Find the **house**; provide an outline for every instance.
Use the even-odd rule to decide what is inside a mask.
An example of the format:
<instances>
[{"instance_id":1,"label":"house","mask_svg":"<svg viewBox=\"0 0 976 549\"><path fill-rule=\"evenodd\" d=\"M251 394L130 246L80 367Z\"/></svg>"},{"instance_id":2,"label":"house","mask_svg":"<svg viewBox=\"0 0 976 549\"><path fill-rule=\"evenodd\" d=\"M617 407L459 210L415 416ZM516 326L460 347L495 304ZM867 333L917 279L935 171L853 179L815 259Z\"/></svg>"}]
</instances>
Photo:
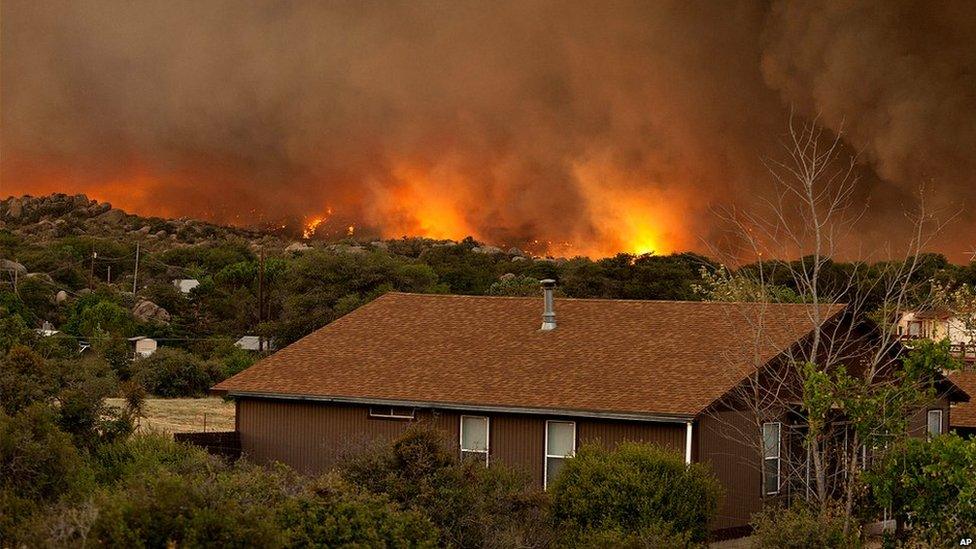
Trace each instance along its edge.
<instances>
[{"instance_id":1,"label":"house","mask_svg":"<svg viewBox=\"0 0 976 549\"><path fill-rule=\"evenodd\" d=\"M943 308L934 308L918 311L910 311L901 313L897 329L899 336L910 346L912 341L920 339L929 339L937 341L948 339L954 353L964 361L964 371L950 375L951 381L971 395L976 395L976 318L969 314L962 314ZM965 436L976 436L976 401L958 403L953 405L950 428Z\"/></svg>"},{"instance_id":2,"label":"house","mask_svg":"<svg viewBox=\"0 0 976 549\"><path fill-rule=\"evenodd\" d=\"M256 462L281 461L309 474L328 470L346 455L374 441L395 436L411 422L424 420L449 433L462 456L523 468L543 488L581 444L596 443L612 446L626 440L654 443L682 454L687 462L708 462L727 492L711 529L729 531L745 526L768 495L788 492L791 486L781 475L781 453L789 448L781 421L768 421L760 427L747 413L734 407L733 391L760 365L773 364L793 348L803 345L813 331L807 305L783 304L560 299L554 304L551 283L543 298L436 295L388 293L213 387L213 392L235 398L237 435L243 452ZM950 401L966 398L947 384L934 404L911 421L915 431L943 430L950 415ZM755 445L743 438L750 429L777 451L760 460ZM827 323L846 319L844 306L822 308Z\"/></svg>"},{"instance_id":3,"label":"house","mask_svg":"<svg viewBox=\"0 0 976 549\"><path fill-rule=\"evenodd\" d=\"M180 292L184 294L189 294L191 290L201 285L197 279L174 279L173 283Z\"/></svg>"},{"instance_id":4,"label":"house","mask_svg":"<svg viewBox=\"0 0 976 549\"><path fill-rule=\"evenodd\" d=\"M127 339L133 344L134 354L138 357L147 357L153 354L157 350L158 346L157 340L144 336L138 336Z\"/></svg>"},{"instance_id":5,"label":"house","mask_svg":"<svg viewBox=\"0 0 976 549\"><path fill-rule=\"evenodd\" d=\"M953 403L950 415L950 428L962 436L976 438L976 399L972 399L968 402ZM976 367L969 363L964 370L948 376L950 380L968 394L972 396L976 395Z\"/></svg>"},{"instance_id":6,"label":"house","mask_svg":"<svg viewBox=\"0 0 976 549\"><path fill-rule=\"evenodd\" d=\"M45 320L42 324L41 328L35 329L35 333L42 337L49 337L61 333L54 326L53 324Z\"/></svg>"},{"instance_id":7,"label":"house","mask_svg":"<svg viewBox=\"0 0 976 549\"><path fill-rule=\"evenodd\" d=\"M239 348L250 351L261 351L274 350L275 348L273 340L254 335L245 335L237 340L234 345Z\"/></svg>"},{"instance_id":8,"label":"house","mask_svg":"<svg viewBox=\"0 0 976 549\"><path fill-rule=\"evenodd\" d=\"M897 326L898 335L904 340L909 341L916 339L929 339L937 341L948 339L953 346L955 352L962 358L968 361L976 361L976 318L968 314L959 314L944 308L933 308L924 310L903 312L900 316Z\"/></svg>"}]
</instances>

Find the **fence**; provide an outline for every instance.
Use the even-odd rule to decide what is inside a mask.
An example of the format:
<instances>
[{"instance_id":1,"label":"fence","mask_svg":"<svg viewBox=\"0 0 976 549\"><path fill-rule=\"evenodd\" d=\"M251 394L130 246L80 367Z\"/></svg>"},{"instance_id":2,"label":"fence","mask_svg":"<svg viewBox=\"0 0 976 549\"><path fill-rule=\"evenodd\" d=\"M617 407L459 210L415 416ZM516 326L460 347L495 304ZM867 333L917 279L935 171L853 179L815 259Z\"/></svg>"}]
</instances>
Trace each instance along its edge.
<instances>
[{"instance_id":1,"label":"fence","mask_svg":"<svg viewBox=\"0 0 976 549\"><path fill-rule=\"evenodd\" d=\"M174 440L177 442L182 442L194 445L202 448L211 454L219 456L230 460L237 460L242 454L240 438L240 433L236 431L217 431L215 432L206 432L174 433Z\"/></svg>"}]
</instances>

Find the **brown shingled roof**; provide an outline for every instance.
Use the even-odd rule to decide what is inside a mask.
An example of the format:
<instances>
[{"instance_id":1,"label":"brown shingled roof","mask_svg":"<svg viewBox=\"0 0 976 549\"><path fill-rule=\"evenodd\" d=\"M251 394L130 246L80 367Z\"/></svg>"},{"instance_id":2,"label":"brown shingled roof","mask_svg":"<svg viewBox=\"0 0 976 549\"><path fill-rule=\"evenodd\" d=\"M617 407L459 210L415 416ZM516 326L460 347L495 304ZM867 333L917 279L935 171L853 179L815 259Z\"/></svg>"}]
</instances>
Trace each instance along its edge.
<instances>
[{"instance_id":1,"label":"brown shingled roof","mask_svg":"<svg viewBox=\"0 0 976 549\"><path fill-rule=\"evenodd\" d=\"M764 363L812 331L811 308L805 305L569 299L556 299L557 329L547 332L540 331L542 298L488 297L388 293L213 387L216 393L306 396L420 402L436 405L469 405L597 412L691 416L700 412L742 380L758 364ZM827 310L831 316L843 309L838 305Z\"/></svg>"},{"instance_id":2,"label":"brown shingled roof","mask_svg":"<svg viewBox=\"0 0 976 549\"><path fill-rule=\"evenodd\" d=\"M950 413L950 421L951 427L957 427L976 428L976 365L969 365L969 369L949 375L951 382L972 397L969 402L959 403L953 405Z\"/></svg>"}]
</instances>

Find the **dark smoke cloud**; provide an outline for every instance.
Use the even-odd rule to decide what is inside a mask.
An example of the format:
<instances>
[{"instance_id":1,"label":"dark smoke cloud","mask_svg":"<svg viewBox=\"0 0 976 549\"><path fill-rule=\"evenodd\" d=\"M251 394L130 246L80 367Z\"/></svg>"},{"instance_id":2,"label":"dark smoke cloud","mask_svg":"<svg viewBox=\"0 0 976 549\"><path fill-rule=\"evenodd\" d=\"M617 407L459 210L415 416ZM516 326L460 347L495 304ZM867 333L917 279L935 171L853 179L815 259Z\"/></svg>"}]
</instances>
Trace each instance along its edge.
<instances>
[{"instance_id":1,"label":"dark smoke cloud","mask_svg":"<svg viewBox=\"0 0 976 549\"><path fill-rule=\"evenodd\" d=\"M943 194L971 201L976 195L973 10L965 4L813 3L781 4L718 2L431 2L48 2L5 0L2 5L2 155L0 194L57 190L107 195L124 206L152 213L200 216L243 223L317 215L332 207L339 224L394 236L398 231L435 233L429 221L499 243L520 244L536 240L573 243L578 250L603 252L634 247L634 235L653 225L657 246L700 249L722 229L710 211L766 192L769 179L760 159L776 154L791 104L844 136L865 163L860 200L871 201L864 231L879 241L898 232L915 187L924 180ZM942 248L956 254L976 242L954 233Z\"/></svg>"}]
</instances>

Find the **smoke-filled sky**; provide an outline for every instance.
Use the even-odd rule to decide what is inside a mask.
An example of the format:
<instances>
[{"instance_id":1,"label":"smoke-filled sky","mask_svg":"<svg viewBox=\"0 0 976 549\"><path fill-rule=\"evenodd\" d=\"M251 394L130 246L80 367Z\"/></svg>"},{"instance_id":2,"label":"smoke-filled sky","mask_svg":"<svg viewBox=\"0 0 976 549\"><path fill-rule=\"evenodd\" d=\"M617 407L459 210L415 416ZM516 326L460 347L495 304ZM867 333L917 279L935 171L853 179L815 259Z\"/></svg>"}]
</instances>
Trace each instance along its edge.
<instances>
[{"instance_id":1,"label":"smoke-filled sky","mask_svg":"<svg viewBox=\"0 0 976 549\"><path fill-rule=\"evenodd\" d=\"M168 216L190 216L240 224L304 224L320 218L322 234L407 235L459 238L469 234L498 245L547 246L555 255L706 249L724 233L718 210L754 202L769 194L770 178L762 159L780 157L790 111L839 133L859 159L857 205L866 209L851 250L897 244L922 184L953 223L933 247L962 262L976 239L976 119L976 4L968 1L702 2L432 1L381 2L269 1L71 1L3 0L0 80L0 195L83 192L135 212Z\"/></svg>"}]
</instances>

